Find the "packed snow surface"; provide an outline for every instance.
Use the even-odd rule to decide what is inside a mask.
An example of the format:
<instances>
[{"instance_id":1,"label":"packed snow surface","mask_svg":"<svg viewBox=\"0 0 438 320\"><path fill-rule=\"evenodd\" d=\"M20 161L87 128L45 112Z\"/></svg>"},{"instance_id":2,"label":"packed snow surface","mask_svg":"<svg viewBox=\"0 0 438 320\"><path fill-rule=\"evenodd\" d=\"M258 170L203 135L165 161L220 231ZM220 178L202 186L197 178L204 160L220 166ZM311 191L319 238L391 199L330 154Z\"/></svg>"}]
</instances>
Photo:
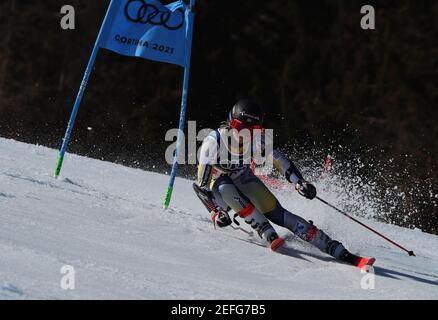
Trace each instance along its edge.
<instances>
[{"instance_id":1,"label":"packed snow surface","mask_svg":"<svg viewBox=\"0 0 438 320\"><path fill-rule=\"evenodd\" d=\"M230 228L215 230L205 209L194 194L189 180L177 178L170 210L164 210L161 204L168 180L168 176L78 156L67 153L61 177L55 180L52 175L57 155L56 150L0 138L0 299L438 299L438 237L416 230L412 230L368 220L362 220L415 252L418 256L412 257L316 200L306 200L291 189L277 193L280 201L286 208L311 220L330 235L344 243L352 252L377 258L374 270L366 274L357 268L339 263L297 238L288 236L287 246L280 255L252 242L260 241L244 233ZM61 287L66 275L74 277L74 290L66 290ZM322 193L321 197L336 203L336 193ZM290 235L288 231L278 227L280 235ZM72 266L66 274L63 266Z\"/></svg>"}]
</instances>

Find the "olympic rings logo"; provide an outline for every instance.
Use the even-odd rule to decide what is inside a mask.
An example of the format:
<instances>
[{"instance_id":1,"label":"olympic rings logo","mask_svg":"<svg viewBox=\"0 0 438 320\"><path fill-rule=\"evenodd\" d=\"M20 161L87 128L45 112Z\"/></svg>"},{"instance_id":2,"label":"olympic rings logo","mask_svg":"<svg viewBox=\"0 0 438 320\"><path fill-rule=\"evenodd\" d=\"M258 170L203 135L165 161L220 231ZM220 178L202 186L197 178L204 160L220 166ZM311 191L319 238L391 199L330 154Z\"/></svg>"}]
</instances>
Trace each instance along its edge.
<instances>
[{"instance_id":1,"label":"olympic rings logo","mask_svg":"<svg viewBox=\"0 0 438 320\"><path fill-rule=\"evenodd\" d=\"M176 20L170 11L160 11L154 4L149 4L143 0L128 0L124 9L126 18L130 21L134 23L149 24L156 26L162 26L170 30L177 30L181 28L184 24L185 20L184 13L183 9L179 8L174 12L179 14L181 18L177 20L180 23L171 25L170 22Z\"/></svg>"}]
</instances>

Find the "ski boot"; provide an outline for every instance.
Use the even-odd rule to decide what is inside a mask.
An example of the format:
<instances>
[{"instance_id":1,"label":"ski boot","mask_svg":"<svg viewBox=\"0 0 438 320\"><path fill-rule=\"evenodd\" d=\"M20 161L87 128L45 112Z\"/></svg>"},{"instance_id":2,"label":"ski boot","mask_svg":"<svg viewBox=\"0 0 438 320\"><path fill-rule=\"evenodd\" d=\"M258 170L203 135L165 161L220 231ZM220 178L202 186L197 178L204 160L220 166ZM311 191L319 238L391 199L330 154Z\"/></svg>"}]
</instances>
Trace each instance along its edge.
<instances>
[{"instance_id":1,"label":"ski boot","mask_svg":"<svg viewBox=\"0 0 438 320\"><path fill-rule=\"evenodd\" d=\"M327 253L332 256L339 261L344 262L357 267L362 268L366 266L371 266L375 263L375 258L367 258L355 255L351 253L338 241L332 239L321 230L314 226L312 221L309 221L310 225L308 229L306 234L302 235L303 239L308 242L311 243L317 247L322 251Z\"/></svg>"},{"instance_id":2,"label":"ski boot","mask_svg":"<svg viewBox=\"0 0 438 320\"><path fill-rule=\"evenodd\" d=\"M279 237L277 233L270 223L268 219L262 214L250 203L248 206L239 212L239 216L257 232L261 238L265 240L270 244L271 250L275 251L279 249L284 243L284 238Z\"/></svg>"}]
</instances>

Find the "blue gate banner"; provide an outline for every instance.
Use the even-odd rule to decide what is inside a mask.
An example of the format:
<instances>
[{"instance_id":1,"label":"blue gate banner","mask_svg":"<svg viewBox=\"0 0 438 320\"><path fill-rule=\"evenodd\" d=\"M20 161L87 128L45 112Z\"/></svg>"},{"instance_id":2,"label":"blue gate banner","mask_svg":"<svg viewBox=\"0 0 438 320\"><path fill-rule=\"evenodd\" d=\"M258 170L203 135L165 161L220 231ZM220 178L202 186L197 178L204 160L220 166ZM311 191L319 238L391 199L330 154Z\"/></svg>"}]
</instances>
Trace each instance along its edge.
<instances>
[{"instance_id":1,"label":"blue gate banner","mask_svg":"<svg viewBox=\"0 0 438 320\"><path fill-rule=\"evenodd\" d=\"M102 36L99 45L102 48L108 49L122 55L140 57L156 61L174 64L186 67L188 59L187 55L188 19L189 10L186 4L180 0L164 6L159 0L113 0L115 2L108 14L108 18L102 30Z\"/></svg>"}]
</instances>

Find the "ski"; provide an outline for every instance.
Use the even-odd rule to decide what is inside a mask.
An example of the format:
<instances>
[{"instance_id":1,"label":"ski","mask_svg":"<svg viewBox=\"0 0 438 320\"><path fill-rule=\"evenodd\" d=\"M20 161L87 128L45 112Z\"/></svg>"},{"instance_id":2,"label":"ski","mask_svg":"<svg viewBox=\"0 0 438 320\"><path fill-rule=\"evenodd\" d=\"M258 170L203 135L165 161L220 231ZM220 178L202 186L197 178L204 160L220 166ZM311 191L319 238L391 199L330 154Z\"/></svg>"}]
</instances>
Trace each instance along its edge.
<instances>
[{"instance_id":1,"label":"ski","mask_svg":"<svg viewBox=\"0 0 438 320\"><path fill-rule=\"evenodd\" d=\"M254 244L258 245L262 247L269 248L269 246L272 251L276 251L280 248L285 244L285 239L280 237L276 239L269 245L270 244L262 244L261 242L253 240L253 241L246 239L237 238L237 239ZM232 229L241 231L249 236L249 239L254 239L254 232L252 231L248 231L243 228L239 226L238 227L231 225Z\"/></svg>"},{"instance_id":2,"label":"ski","mask_svg":"<svg viewBox=\"0 0 438 320\"><path fill-rule=\"evenodd\" d=\"M287 238L280 237L276 239L269 244L262 244L258 241L254 241L254 231L248 231L241 227L239 223L235 219L234 222L238 225L236 226L231 225L232 229L245 233L248 237L252 239L253 241L241 239L240 240L244 241L264 247L269 248L274 252L278 252L281 253L281 248L285 245ZM368 258L355 255L347 251L345 259L337 260L339 262L343 262L361 269L367 266L371 266L375 263L376 259L372 257ZM201 201L210 212L212 216L212 221L216 229L215 219L219 213L216 205L201 188L199 188L194 182L193 187L197 195Z\"/></svg>"},{"instance_id":3,"label":"ski","mask_svg":"<svg viewBox=\"0 0 438 320\"><path fill-rule=\"evenodd\" d=\"M266 243L262 243L256 238L252 232L249 232L242 228L231 226L235 230L240 230L246 233L249 237L248 239L236 238L237 239L249 243L257 245L264 248L270 248L274 252L281 253L281 249L287 242L288 236L284 237L280 237L273 241L270 245ZM349 265L361 269L368 266L373 266L376 260L374 257L365 257L354 255L350 253L351 261L346 261L334 260L337 262Z\"/></svg>"},{"instance_id":4,"label":"ski","mask_svg":"<svg viewBox=\"0 0 438 320\"><path fill-rule=\"evenodd\" d=\"M370 258L362 257L358 257L358 258L357 262L355 266L361 269L367 266L371 266L375 263L376 259L372 257Z\"/></svg>"},{"instance_id":5,"label":"ski","mask_svg":"<svg viewBox=\"0 0 438 320\"><path fill-rule=\"evenodd\" d=\"M276 251L284 245L285 241L283 238L280 237L272 241L271 245L270 243L271 250L275 252Z\"/></svg>"}]
</instances>

